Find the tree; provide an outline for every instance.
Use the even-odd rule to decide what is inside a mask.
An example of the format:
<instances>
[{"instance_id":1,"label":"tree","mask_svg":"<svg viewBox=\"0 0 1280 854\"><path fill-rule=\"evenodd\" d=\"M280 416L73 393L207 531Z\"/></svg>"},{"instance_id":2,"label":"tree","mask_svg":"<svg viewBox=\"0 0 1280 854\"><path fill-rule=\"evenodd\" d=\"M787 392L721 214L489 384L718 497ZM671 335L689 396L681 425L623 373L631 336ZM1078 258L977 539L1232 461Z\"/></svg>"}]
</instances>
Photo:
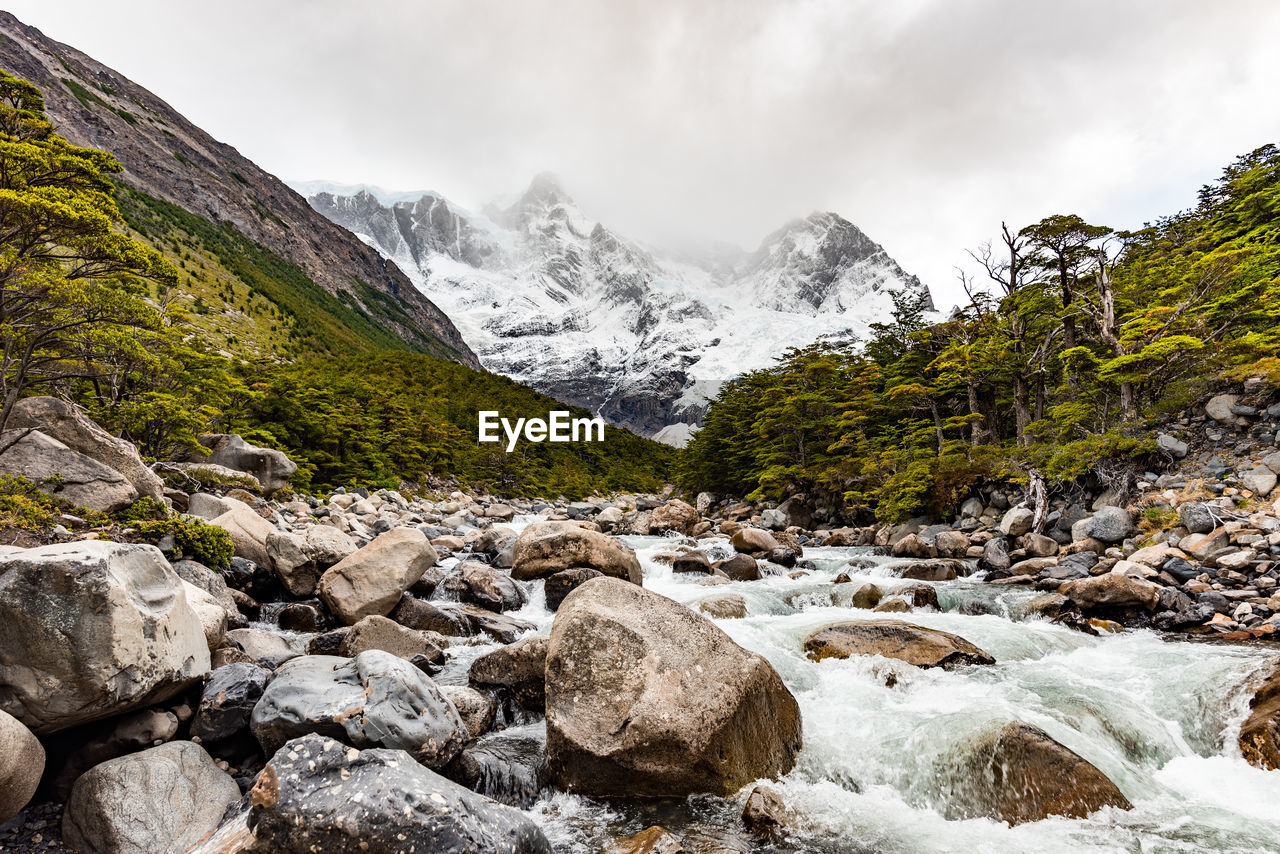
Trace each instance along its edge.
<instances>
[{"instance_id":1,"label":"tree","mask_svg":"<svg viewBox=\"0 0 1280 854\"><path fill-rule=\"evenodd\" d=\"M0 430L6 425L14 404L27 389L61 380L94 377L102 364L123 350L136 349L136 341L126 330L156 330L162 325L159 312L144 299L144 279L167 283L177 280L175 271L157 252L112 229L119 216L106 174L121 171L113 155L95 149L73 146L55 132L44 114L43 96L35 86L0 70L0 329L5 343L0 361Z\"/></svg>"}]
</instances>

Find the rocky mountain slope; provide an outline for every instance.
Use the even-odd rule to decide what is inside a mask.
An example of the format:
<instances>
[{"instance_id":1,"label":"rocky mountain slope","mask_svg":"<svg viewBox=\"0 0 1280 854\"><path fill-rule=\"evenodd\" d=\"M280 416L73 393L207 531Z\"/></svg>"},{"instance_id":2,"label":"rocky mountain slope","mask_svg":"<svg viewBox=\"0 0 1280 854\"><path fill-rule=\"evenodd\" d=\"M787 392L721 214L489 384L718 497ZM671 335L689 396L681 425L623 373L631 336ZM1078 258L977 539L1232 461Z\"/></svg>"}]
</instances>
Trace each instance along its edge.
<instances>
[{"instance_id":1,"label":"rocky mountain slope","mask_svg":"<svg viewBox=\"0 0 1280 854\"><path fill-rule=\"evenodd\" d=\"M363 338L385 344L398 338L409 345L478 367L478 361L447 316L425 296L393 264L316 213L302 197L229 146L212 138L152 93L77 50L53 40L6 12L0 12L0 67L39 86L45 95L47 113L59 132L74 143L109 150L123 164L122 183L147 198L169 203L213 226L231 225L245 239L300 269L311 282L297 284L282 310L289 315L323 310L326 322L317 327L322 338L338 327L373 325ZM252 287L240 287L241 314L252 313ZM202 306L220 291L216 288L201 295ZM189 228L182 230L184 240L191 237Z\"/></svg>"},{"instance_id":2,"label":"rocky mountain slope","mask_svg":"<svg viewBox=\"0 0 1280 854\"><path fill-rule=\"evenodd\" d=\"M788 347L806 345L821 338L846 341L888 315L893 291L929 292L853 224L833 213L819 213L791 222L767 237L755 252L716 252L713 257L679 258L653 251L588 218L550 175L540 175L514 204L473 213L432 192L411 200L372 189L302 184L314 209L353 232L407 272L422 291L446 310L486 366L561 399L597 411L616 424L681 445L722 382L739 373L768 365Z\"/></svg>"}]
</instances>

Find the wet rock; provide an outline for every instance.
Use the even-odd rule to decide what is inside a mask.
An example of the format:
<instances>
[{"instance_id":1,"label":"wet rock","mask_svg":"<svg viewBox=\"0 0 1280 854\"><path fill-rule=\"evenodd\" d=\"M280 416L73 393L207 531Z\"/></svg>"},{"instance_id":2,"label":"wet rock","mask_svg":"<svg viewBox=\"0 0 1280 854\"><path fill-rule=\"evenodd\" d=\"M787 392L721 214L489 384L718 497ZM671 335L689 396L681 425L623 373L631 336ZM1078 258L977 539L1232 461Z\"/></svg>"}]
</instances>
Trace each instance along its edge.
<instances>
[{"instance_id":1,"label":"wet rock","mask_svg":"<svg viewBox=\"0 0 1280 854\"><path fill-rule=\"evenodd\" d=\"M191 725L191 735L209 743L224 741L247 732L251 713L260 698L271 675L270 671L254 664L235 663L213 670L205 685Z\"/></svg>"},{"instance_id":2,"label":"wet rock","mask_svg":"<svg viewBox=\"0 0 1280 854\"><path fill-rule=\"evenodd\" d=\"M934 582L952 580L968 568L962 562L951 559L938 559L936 560L922 561L910 564L902 568L899 577L906 579Z\"/></svg>"},{"instance_id":3,"label":"wet rock","mask_svg":"<svg viewBox=\"0 0 1280 854\"><path fill-rule=\"evenodd\" d=\"M940 609L939 601L936 588L927 584L913 584L894 590L894 595L902 597L914 607L919 608L925 608Z\"/></svg>"},{"instance_id":4,"label":"wet rock","mask_svg":"<svg viewBox=\"0 0 1280 854\"><path fill-rule=\"evenodd\" d=\"M316 606L306 603L289 603L282 608L277 615L276 620L277 625L284 630L308 633L320 632L325 628L326 620L323 614Z\"/></svg>"},{"instance_id":5,"label":"wet rock","mask_svg":"<svg viewBox=\"0 0 1280 854\"><path fill-rule=\"evenodd\" d=\"M442 773L449 778L480 794L506 805L524 809L532 807L548 782L544 743L541 738L508 730L489 734L467 747Z\"/></svg>"},{"instance_id":6,"label":"wet rock","mask_svg":"<svg viewBox=\"0 0 1280 854\"><path fill-rule=\"evenodd\" d=\"M472 738L478 738L492 728L496 716L497 706L491 698L477 690L468 686L452 685L439 685L438 687L442 694L454 705Z\"/></svg>"},{"instance_id":7,"label":"wet rock","mask_svg":"<svg viewBox=\"0 0 1280 854\"><path fill-rule=\"evenodd\" d=\"M513 642L526 632L535 628L534 624L526 621L467 605L445 606L440 609L456 613L469 621L471 634L484 633L500 643L508 644Z\"/></svg>"},{"instance_id":8,"label":"wet rock","mask_svg":"<svg viewBox=\"0 0 1280 854\"><path fill-rule=\"evenodd\" d=\"M273 675L251 716L251 728L266 754L274 753L288 740L311 732L339 739L357 747L382 746L408 750L417 761L433 769L445 766L462 748L469 736L462 720L431 679L407 661L375 649L349 659L330 656L304 656L283 664Z\"/></svg>"},{"instance_id":9,"label":"wet rock","mask_svg":"<svg viewBox=\"0 0 1280 854\"><path fill-rule=\"evenodd\" d=\"M966 817L985 815L1013 825L1042 819L1052 815L1080 819L1108 805L1131 810L1132 805L1111 780L1094 766L1038 728L1019 722L1012 722L979 742L957 787L962 790L959 812Z\"/></svg>"},{"instance_id":10,"label":"wet rock","mask_svg":"<svg viewBox=\"0 0 1280 854\"><path fill-rule=\"evenodd\" d=\"M881 601L884 595L882 590L877 585L867 583L861 586L854 593L851 602L851 607L865 609L871 609L876 607Z\"/></svg>"},{"instance_id":11,"label":"wet rock","mask_svg":"<svg viewBox=\"0 0 1280 854\"><path fill-rule=\"evenodd\" d=\"M732 557L721 562L717 568L729 578L734 581L753 581L762 578L758 563L754 558L747 554L735 553Z\"/></svg>"},{"instance_id":12,"label":"wet rock","mask_svg":"<svg viewBox=\"0 0 1280 854\"><path fill-rule=\"evenodd\" d=\"M984 546L983 555L979 563L985 568L1001 570L1008 569L1012 562L1003 538L997 537L988 541Z\"/></svg>"},{"instance_id":13,"label":"wet rock","mask_svg":"<svg viewBox=\"0 0 1280 854\"><path fill-rule=\"evenodd\" d=\"M1101 575L1064 582L1058 588L1058 592L1072 600L1083 610L1105 607L1140 607L1150 611L1158 605L1160 587L1152 582L1116 573L1106 573Z\"/></svg>"},{"instance_id":14,"label":"wet rock","mask_svg":"<svg viewBox=\"0 0 1280 854\"><path fill-rule=\"evenodd\" d=\"M23 399L14 404L6 426L11 429L33 428L63 444L67 447L94 460L119 473L134 489L139 497L148 497L161 502L164 496L164 483L142 460L136 446L130 441L114 436L91 420L78 405L54 397L37 396Z\"/></svg>"},{"instance_id":15,"label":"wet rock","mask_svg":"<svg viewBox=\"0 0 1280 854\"><path fill-rule=\"evenodd\" d=\"M535 823L524 814L468 790L417 764L405 751L388 749L355 750L332 739L310 734L287 743L273 756L252 790L249 823L257 839L250 851L260 854L311 854L317 851L358 851L370 854L400 854L411 851L438 854L552 854L552 848Z\"/></svg>"},{"instance_id":16,"label":"wet rock","mask_svg":"<svg viewBox=\"0 0 1280 854\"><path fill-rule=\"evenodd\" d=\"M548 637L527 637L477 658L472 662L469 672L469 681L474 685L484 687L499 687L509 689L520 704L529 710L542 711L545 705L545 676L548 642Z\"/></svg>"},{"instance_id":17,"label":"wet rock","mask_svg":"<svg viewBox=\"0 0 1280 854\"><path fill-rule=\"evenodd\" d=\"M970 539L968 535L960 531L944 531L938 533L935 538L934 546L939 557L952 558L962 558L966 556L970 543Z\"/></svg>"},{"instance_id":18,"label":"wet rock","mask_svg":"<svg viewBox=\"0 0 1280 854\"><path fill-rule=\"evenodd\" d=\"M801 743L799 706L767 660L738 646L714 624L675 601L613 579L602 578L585 583L564 601L553 624L547 659L547 752L552 775L564 789L589 795L677 797L696 792L729 794L749 781L784 773L792 767Z\"/></svg>"},{"instance_id":19,"label":"wet rock","mask_svg":"<svg viewBox=\"0 0 1280 854\"><path fill-rule=\"evenodd\" d=\"M706 552L701 550L694 550L677 555L672 562L672 571L678 573L692 573L711 574L713 568Z\"/></svg>"},{"instance_id":20,"label":"wet rock","mask_svg":"<svg viewBox=\"0 0 1280 854\"><path fill-rule=\"evenodd\" d=\"M919 558L928 558L935 557L937 553L935 548L915 534L907 534L891 546L891 554L896 557Z\"/></svg>"},{"instance_id":21,"label":"wet rock","mask_svg":"<svg viewBox=\"0 0 1280 854\"><path fill-rule=\"evenodd\" d=\"M544 595L547 608L553 612L557 610L567 595L583 583L593 578L600 577L604 574L588 567L581 567L564 570L553 574L546 579L544 586Z\"/></svg>"},{"instance_id":22,"label":"wet rock","mask_svg":"<svg viewBox=\"0 0 1280 854\"><path fill-rule=\"evenodd\" d=\"M122 713L168 697L198 680L210 670L210 655L203 627L189 605L184 583L154 546L121 544L104 541L81 541L24 550L0 558L0 708L39 734Z\"/></svg>"},{"instance_id":23,"label":"wet rock","mask_svg":"<svg viewBox=\"0 0 1280 854\"><path fill-rule=\"evenodd\" d=\"M87 771L75 783L64 814L62 828L64 841L82 854L180 854L218 827L228 807L240 800L240 790L232 778L218 767L205 750L192 742L177 741L104 762Z\"/></svg>"},{"instance_id":24,"label":"wet rock","mask_svg":"<svg viewBox=\"0 0 1280 854\"><path fill-rule=\"evenodd\" d=\"M747 553L769 552L780 545L776 539L768 532L759 528L743 527L732 534L730 541L736 552Z\"/></svg>"},{"instance_id":25,"label":"wet rock","mask_svg":"<svg viewBox=\"0 0 1280 854\"><path fill-rule=\"evenodd\" d=\"M1102 507L1090 518L1086 529L1087 535L1104 543L1117 543L1132 535L1135 531L1130 514L1122 507Z\"/></svg>"},{"instance_id":26,"label":"wet rock","mask_svg":"<svg viewBox=\"0 0 1280 854\"><path fill-rule=\"evenodd\" d=\"M40 742L21 722L0 710L0 826L24 808L33 796L40 782L45 766L45 752Z\"/></svg>"},{"instance_id":27,"label":"wet rock","mask_svg":"<svg viewBox=\"0 0 1280 854\"><path fill-rule=\"evenodd\" d=\"M828 658L847 658L853 655L879 655L900 660L921 668L940 667L947 670L975 664L995 664L994 658L962 637L896 620L878 620L835 624L816 631L806 639L804 646L809 658L818 661Z\"/></svg>"},{"instance_id":28,"label":"wet rock","mask_svg":"<svg viewBox=\"0 0 1280 854\"><path fill-rule=\"evenodd\" d=\"M461 566L461 579L465 587L464 599L487 610L498 612L520 609L528 600L523 589L508 576L476 561L466 561Z\"/></svg>"},{"instance_id":29,"label":"wet rock","mask_svg":"<svg viewBox=\"0 0 1280 854\"><path fill-rule=\"evenodd\" d=\"M633 835L615 840L607 850L607 854L684 854L686 850L679 839L664 828L654 825Z\"/></svg>"},{"instance_id":30,"label":"wet rock","mask_svg":"<svg viewBox=\"0 0 1280 854\"><path fill-rule=\"evenodd\" d=\"M353 657L370 650L380 650L404 659L412 659L419 654L435 664L444 664L444 652L422 632L402 626L389 618L371 615L357 621L344 636L339 647L339 656Z\"/></svg>"},{"instance_id":31,"label":"wet rock","mask_svg":"<svg viewBox=\"0 0 1280 854\"><path fill-rule=\"evenodd\" d=\"M368 615L386 616L399 602L402 596L439 558L423 533L415 528L402 527L392 529L376 537L372 542L327 570L318 583L317 592L337 618L349 626Z\"/></svg>"},{"instance_id":32,"label":"wet rock","mask_svg":"<svg viewBox=\"0 0 1280 854\"><path fill-rule=\"evenodd\" d=\"M597 570L608 576L627 580L636 585L642 584L642 570L634 552L619 541L598 531L587 530L571 523L555 522L542 522L529 525L518 537L513 547L512 577L522 581L545 577L570 568L589 567Z\"/></svg>"},{"instance_id":33,"label":"wet rock","mask_svg":"<svg viewBox=\"0 0 1280 854\"><path fill-rule=\"evenodd\" d=\"M430 631L449 637L469 636L475 632L469 619L463 614L451 609L445 610L432 603L404 594L389 616L392 620L405 627L420 631Z\"/></svg>"},{"instance_id":34,"label":"wet rock","mask_svg":"<svg viewBox=\"0 0 1280 854\"><path fill-rule=\"evenodd\" d=\"M136 489L120 472L77 451L40 430L4 430L0 438L0 474L25 478L37 484L44 491L58 496L74 504L102 512L113 512L129 505L139 497Z\"/></svg>"},{"instance_id":35,"label":"wet rock","mask_svg":"<svg viewBox=\"0 0 1280 854\"><path fill-rule=\"evenodd\" d=\"M741 595L734 593L719 593L701 600L698 604L698 610L710 617L721 619L746 618L747 614L747 602Z\"/></svg>"},{"instance_id":36,"label":"wet rock","mask_svg":"<svg viewBox=\"0 0 1280 854\"><path fill-rule=\"evenodd\" d=\"M789 546L782 545L769 551L767 555L767 561L786 568L796 567L799 556L797 550Z\"/></svg>"},{"instance_id":37,"label":"wet rock","mask_svg":"<svg viewBox=\"0 0 1280 854\"><path fill-rule=\"evenodd\" d=\"M742 814L742 820L748 831L767 839L777 838L780 830L788 825L790 820L787 808L781 798L772 788L765 786L756 786L749 795Z\"/></svg>"},{"instance_id":38,"label":"wet rock","mask_svg":"<svg viewBox=\"0 0 1280 854\"><path fill-rule=\"evenodd\" d=\"M1258 767L1280 772L1280 666L1274 666L1250 699L1250 714L1242 726L1238 740L1241 753L1248 762Z\"/></svg>"}]
</instances>

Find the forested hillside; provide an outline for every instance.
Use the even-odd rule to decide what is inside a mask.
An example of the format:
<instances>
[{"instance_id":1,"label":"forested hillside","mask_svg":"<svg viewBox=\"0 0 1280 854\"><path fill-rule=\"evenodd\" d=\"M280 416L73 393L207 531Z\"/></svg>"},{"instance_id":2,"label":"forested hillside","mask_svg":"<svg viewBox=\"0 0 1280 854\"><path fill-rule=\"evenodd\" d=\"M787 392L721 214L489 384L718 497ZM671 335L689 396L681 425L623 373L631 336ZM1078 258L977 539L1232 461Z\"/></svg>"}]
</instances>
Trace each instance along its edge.
<instances>
[{"instance_id":1,"label":"forested hillside","mask_svg":"<svg viewBox=\"0 0 1280 854\"><path fill-rule=\"evenodd\" d=\"M790 352L773 368L744 375L724 387L682 460L680 480L690 489L778 498L799 492L822 494L843 504L851 515L872 510L883 520L898 520L925 510L943 514L980 478L1002 476L1024 481L1041 474L1052 488L1083 477L1124 479L1132 467L1113 465L1159 452L1147 428L1153 417L1182 410L1209 387L1257 376L1274 386L1280 379L1280 150L1270 144L1235 160L1217 181L1201 190L1197 206L1133 232L1118 231L1063 214L1020 228L1004 227L998 240L971 253L989 281L964 280L969 301L942 323L926 323L921 303L899 299L893 323L880 325L860 352L815 348Z\"/></svg>"},{"instance_id":2,"label":"forested hillside","mask_svg":"<svg viewBox=\"0 0 1280 854\"><path fill-rule=\"evenodd\" d=\"M300 466L293 486L303 489L349 485L413 486L441 476L515 495L582 495L598 489L654 490L667 479L672 450L611 427L599 444L524 446L512 454L475 441L477 410L496 409L508 418L541 417L564 406L512 381L427 354L396 351L408 346L366 313L360 300L345 301L318 287L301 269L257 244L230 225L216 226L170 203L112 182L121 165L107 152L69 144L45 117L42 93L31 84L0 71L0 329L5 339L0 430L18 399L33 394L52 394L77 401L102 425L137 444L149 459L181 459L205 432L239 432L285 450ZM203 293L214 295L236 311L206 311ZM370 288L366 301L385 297Z\"/></svg>"}]
</instances>

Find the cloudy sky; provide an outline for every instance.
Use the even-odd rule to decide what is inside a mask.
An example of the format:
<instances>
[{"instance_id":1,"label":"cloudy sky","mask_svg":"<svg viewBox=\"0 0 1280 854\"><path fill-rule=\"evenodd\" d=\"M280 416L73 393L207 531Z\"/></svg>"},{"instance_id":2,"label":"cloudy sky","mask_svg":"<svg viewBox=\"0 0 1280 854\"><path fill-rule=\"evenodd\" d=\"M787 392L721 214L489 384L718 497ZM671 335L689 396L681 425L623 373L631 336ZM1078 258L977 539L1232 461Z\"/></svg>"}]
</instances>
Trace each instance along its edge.
<instances>
[{"instance_id":1,"label":"cloudy sky","mask_svg":"<svg viewBox=\"0 0 1280 854\"><path fill-rule=\"evenodd\" d=\"M586 213L635 238L661 245L715 239L753 248L768 231L815 209L834 210L855 222L949 304L956 299L952 268L1005 220L1018 226L1055 212L1074 212L1114 227L1130 227L1191 204L1196 189L1235 155L1280 137L1280 3L1263 0L1108 0L1101 2L1018 0L638 0L364 0L221 0L216 4L147 0L9 0L4 7L53 37L78 47L157 93L199 125L283 178L373 183L392 189L432 188L468 207L521 190L536 171L555 171Z\"/></svg>"}]
</instances>

